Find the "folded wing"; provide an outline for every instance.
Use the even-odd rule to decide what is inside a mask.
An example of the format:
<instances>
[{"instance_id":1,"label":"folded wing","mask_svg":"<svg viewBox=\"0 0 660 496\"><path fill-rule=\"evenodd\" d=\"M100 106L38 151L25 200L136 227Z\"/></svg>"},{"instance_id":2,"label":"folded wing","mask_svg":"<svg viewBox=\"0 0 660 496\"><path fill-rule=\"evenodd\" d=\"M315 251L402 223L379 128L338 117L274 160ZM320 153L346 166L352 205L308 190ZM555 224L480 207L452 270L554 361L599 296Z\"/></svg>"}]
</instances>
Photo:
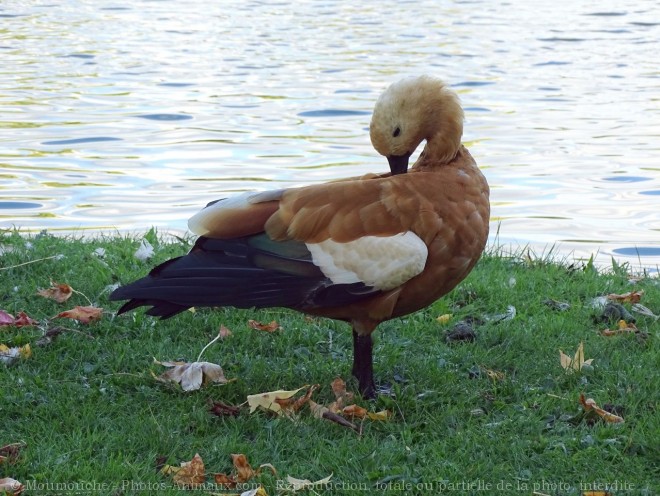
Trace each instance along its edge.
<instances>
[{"instance_id":1,"label":"folded wing","mask_svg":"<svg viewBox=\"0 0 660 496\"><path fill-rule=\"evenodd\" d=\"M388 209L392 188L386 184L392 178L326 184L304 188L245 194L213 203L190 219L189 228L200 236L190 253L156 267L147 277L116 290L111 299L130 299L119 311L124 312L143 305L153 306L147 313L167 318L192 306L287 307L302 310L337 307L358 302L397 287L423 271L428 253L426 244L404 225L408 216Z\"/></svg>"}]
</instances>

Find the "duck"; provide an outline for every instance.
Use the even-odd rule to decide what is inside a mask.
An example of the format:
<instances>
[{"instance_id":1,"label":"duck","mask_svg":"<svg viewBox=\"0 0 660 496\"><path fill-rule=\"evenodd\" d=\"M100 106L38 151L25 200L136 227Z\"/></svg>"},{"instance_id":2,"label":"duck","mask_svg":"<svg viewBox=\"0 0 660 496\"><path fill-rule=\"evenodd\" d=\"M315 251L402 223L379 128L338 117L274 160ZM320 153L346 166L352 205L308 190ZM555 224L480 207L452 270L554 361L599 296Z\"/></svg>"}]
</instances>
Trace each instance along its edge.
<instances>
[{"instance_id":1,"label":"duck","mask_svg":"<svg viewBox=\"0 0 660 496\"><path fill-rule=\"evenodd\" d=\"M307 314L347 322L353 330L353 373L363 398L375 398L377 392L373 372L373 332L383 322L424 309L456 287L472 270L485 248L488 239L490 211L488 182L462 141L464 115L458 96L441 79L425 75L405 78L390 85L376 101L369 128L370 139L375 150L387 159L389 171L295 188L245 193L212 202L188 220L189 229L198 236L189 254L166 261L151 270L147 276L114 290L110 300L127 300L117 314L148 306L147 315L168 319L192 307L287 308ZM408 166L411 157L423 142L424 146L413 166Z\"/></svg>"}]
</instances>

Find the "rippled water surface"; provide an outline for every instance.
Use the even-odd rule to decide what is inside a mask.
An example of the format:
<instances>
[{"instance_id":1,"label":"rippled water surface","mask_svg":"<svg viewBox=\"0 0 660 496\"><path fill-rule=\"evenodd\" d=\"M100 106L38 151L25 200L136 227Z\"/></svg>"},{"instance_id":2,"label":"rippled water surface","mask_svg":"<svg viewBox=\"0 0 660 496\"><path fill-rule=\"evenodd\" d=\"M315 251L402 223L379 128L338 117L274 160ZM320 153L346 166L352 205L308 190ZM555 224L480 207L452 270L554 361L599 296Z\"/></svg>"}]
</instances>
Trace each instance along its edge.
<instances>
[{"instance_id":1,"label":"rippled water surface","mask_svg":"<svg viewBox=\"0 0 660 496\"><path fill-rule=\"evenodd\" d=\"M492 185L492 230L502 244L530 245L539 253L555 245L556 254L587 256L594 252L607 263L611 256L653 269L660 264L660 10L656 0L629 2L600 1L510 2L470 1L288 2L165 0L30 2L8 0L0 3L0 228L16 226L27 231L143 230L151 226L167 226L170 231L185 232L187 218L206 202L239 191L294 186L387 169L386 161L370 147L368 125L374 101L388 84L406 75L428 73L443 77L461 95L467 118L464 139Z\"/></svg>"}]
</instances>

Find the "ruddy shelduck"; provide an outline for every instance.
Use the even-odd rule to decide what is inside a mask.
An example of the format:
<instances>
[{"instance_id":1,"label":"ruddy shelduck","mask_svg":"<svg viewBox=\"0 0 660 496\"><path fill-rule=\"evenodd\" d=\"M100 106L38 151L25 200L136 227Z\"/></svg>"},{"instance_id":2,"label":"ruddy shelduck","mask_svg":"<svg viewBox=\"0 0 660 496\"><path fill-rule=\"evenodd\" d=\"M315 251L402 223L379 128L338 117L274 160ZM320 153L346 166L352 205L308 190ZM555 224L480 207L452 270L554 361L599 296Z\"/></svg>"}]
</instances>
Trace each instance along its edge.
<instances>
[{"instance_id":1,"label":"ruddy shelduck","mask_svg":"<svg viewBox=\"0 0 660 496\"><path fill-rule=\"evenodd\" d=\"M404 79L391 85L377 100L369 129L373 147L388 160L391 172L303 187L261 192L250 192L211 203L189 220L189 228L199 236L189 254L168 261L154 268L148 276L112 292L111 300L127 300L118 313L149 305L147 314L167 319L191 307L286 307L305 313L350 322L353 330L354 355L352 372L364 397L373 397L376 392L373 376L371 334L381 322L423 309L454 288L471 271L486 245L489 227L489 185L466 148L461 145L464 115L457 96L439 79L425 76ZM424 140L426 145L414 165L408 170L409 158Z\"/></svg>"}]
</instances>

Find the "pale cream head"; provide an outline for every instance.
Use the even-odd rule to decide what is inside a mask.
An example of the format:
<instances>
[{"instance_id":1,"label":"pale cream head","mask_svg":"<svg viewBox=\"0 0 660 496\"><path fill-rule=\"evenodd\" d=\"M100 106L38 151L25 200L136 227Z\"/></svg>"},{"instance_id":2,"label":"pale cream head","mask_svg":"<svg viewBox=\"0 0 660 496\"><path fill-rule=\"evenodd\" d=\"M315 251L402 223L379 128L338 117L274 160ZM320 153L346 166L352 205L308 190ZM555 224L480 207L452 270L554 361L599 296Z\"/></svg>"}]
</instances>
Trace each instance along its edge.
<instances>
[{"instance_id":1,"label":"pale cream head","mask_svg":"<svg viewBox=\"0 0 660 496\"><path fill-rule=\"evenodd\" d=\"M370 135L373 146L382 155L389 157L410 156L423 140L427 141L426 149L432 159L442 162L450 161L456 154L459 148L463 129L463 113L457 95L440 80L429 76L420 76L407 78L393 84L381 95L375 106L370 126Z\"/></svg>"}]
</instances>

